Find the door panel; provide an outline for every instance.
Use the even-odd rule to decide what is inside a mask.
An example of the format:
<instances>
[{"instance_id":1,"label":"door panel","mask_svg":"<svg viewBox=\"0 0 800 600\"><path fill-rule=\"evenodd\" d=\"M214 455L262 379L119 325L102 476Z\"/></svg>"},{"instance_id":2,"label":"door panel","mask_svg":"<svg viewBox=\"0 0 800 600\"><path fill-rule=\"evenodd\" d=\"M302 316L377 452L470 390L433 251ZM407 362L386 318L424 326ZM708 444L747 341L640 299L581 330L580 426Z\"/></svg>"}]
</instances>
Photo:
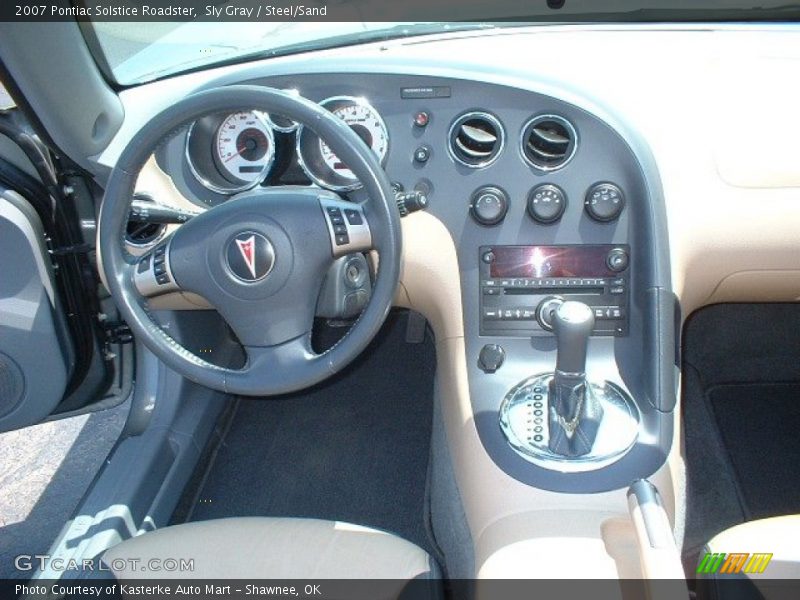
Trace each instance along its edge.
<instances>
[{"instance_id":1,"label":"door panel","mask_svg":"<svg viewBox=\"0 0 800 600\"><path fill-rule=\"evenodd\" d=\"M40 219L29 203L17 193L0 187L0 431L7 431L35 423L47 417L63 398L74 363L74 352L63 313L56 294L52 269L44 239L44 231Z\"/></svg>"}]
</instances>

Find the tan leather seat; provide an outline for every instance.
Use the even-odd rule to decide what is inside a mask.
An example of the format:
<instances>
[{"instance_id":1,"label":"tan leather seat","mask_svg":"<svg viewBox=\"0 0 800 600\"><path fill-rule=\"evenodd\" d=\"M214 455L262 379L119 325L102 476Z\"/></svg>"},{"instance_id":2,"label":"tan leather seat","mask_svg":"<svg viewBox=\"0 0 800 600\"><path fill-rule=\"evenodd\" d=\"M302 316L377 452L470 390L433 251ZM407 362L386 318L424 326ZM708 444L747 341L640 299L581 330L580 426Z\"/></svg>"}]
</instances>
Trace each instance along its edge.
<instances>
[{"instance_id":1,"label":"tan leather seat","mask_svg":"<svg viewBox=\"0 0 800 600\"><path fill-rule=\"evenodd\" d=\"M721 532L708 542L699 559L698 571L711 570L711 573L698 572L698 598L705 600L734 600L754 598L773 600L788 598L787 593L796 597L800 584L787 585L787 580L800 578L800 515L789 515L746 522ZM706 558L706 554L717 555Z\"/></svg>"},{"instance_id":2,"label":"tan leather seat","mask_svg":"<svg viewBox=\"0 0 800 600\"><path fill-rule=\"evenodd\" d=\"M402 581L414 579L439 579L437 564L425 551L413 544L389 533L346 523L311 519L248 517L221 519L167 527L125 541L105 552L102 559L118 579L153 578L212 579L386 579ZM166 559L194 561L192 569L157 572L142 572L142 565Z\"/></svg>"}]
</instances>

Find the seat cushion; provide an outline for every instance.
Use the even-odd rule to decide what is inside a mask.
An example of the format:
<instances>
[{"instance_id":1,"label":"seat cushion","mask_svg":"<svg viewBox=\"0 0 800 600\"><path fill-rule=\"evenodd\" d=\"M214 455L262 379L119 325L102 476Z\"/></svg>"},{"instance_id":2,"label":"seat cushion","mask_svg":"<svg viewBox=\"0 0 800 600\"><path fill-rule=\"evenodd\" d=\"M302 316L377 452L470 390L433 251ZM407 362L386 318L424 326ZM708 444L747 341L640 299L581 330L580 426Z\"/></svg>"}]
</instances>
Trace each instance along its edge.
<instances>
[{"instance_id":1,"label":"seat cushion","mask_svg":"<svg viewBox=\"0 0 800 600\"><path fill-rule=\"evenodd\" d=\"M424 551L415 545L389 533L347 523L310 519L253 517L210 520L167 527L127 540L105 552L102 559L119 579L143 578L242 579L383 579L406 580L422 578L440 578L435 561ZM160 572L142 572L141 568L151 560L193 559L193 570ZM139 560L138 566L134 566L130 559Z\"/></svg>"},{"instance_id":2,"label":"seat cushion","mask_svg":"<svg viewBox=\"0 0 800 600\"><path fill-rule=\"evenodd\" d=\"M783 516L746 522L721 532L708 542L700 557L698 568L698 598L705 600L725 600L786 598L787 592L797 594L799 585L787 589L787 580L800 578L800 515Z\"/></svg>"}]
</instances>

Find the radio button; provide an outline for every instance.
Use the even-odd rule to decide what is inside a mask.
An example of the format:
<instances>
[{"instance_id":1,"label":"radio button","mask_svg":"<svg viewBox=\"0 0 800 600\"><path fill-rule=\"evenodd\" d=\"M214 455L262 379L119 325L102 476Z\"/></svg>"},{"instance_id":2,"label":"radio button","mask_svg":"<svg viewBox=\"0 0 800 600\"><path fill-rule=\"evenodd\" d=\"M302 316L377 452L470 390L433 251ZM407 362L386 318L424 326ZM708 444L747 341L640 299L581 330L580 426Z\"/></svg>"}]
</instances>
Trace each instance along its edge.
<instances>
[{"instance_id":1,"label":"radio button","mask_svg":"<svg viewBox=\"0 0 800 600\"><path fill-rule=\"evenodd\" d=\"M624 317L624 310L620 307L613 306L608 308L608 318L613 319L619 319Z\"/></svg>"},{"instance_id":2,"label":"radio button","mask_svg":"<svg viewBox=\"0 0 800 600\"><path fill-rule=\"evenodd\" d=\"M618 287L612 287L609 289L609 293L613 295L619 295L624 294L625 290L625 288L621 286L616 286Z\"/></svg>"},{"instance_id":3,"label":"radio button","mask_svg":"<svg viewBox=\"0 0 800 600\"><path fill-rule=\"evenodd\" d=\"M499 295L501 291L500 288L494 287L487 287L483 288L483 294L486 295L490 296L495 295Z\"/></svg>"},{"instance_id":4,"label":"radio button","mask_svg":"<svg viewBox=\"0 0 800 600\"><path fill-rule=\"evenodd\" d=\"M615 248L610 251L607 256L606 261L607 266L614 272L621 272L628 268L629 260L628 252L621 248Z\"/></svg>"},{"instance_id":5,"label":"radio button","mask_svg":"<svg viewBox=\"0 0 800 600\"><path fill-rule=\"evenodd\" d=\"M484 319L489 320L499 320L501 317L501 311L497 309L484 309L483 314Z\"/></svg>"}]
</instances>

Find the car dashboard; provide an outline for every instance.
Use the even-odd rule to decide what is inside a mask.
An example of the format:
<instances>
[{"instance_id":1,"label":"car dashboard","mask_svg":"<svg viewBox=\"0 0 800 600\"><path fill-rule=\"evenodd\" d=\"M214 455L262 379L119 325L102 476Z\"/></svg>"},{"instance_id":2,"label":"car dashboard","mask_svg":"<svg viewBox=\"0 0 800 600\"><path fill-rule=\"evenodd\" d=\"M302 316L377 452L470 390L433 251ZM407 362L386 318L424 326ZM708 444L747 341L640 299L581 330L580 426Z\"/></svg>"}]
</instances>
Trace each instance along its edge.
<instances>
[{"instance_id":1,"label":"car dashboard","mask_svg":"<svg viewBox=\"0 0 800 600\"><path fill-rule=\"evenodd\" d=\"M501 558L509 543L535 536L554 511L571 510L574 518L598 525L610 514L628 514L624 490L633 480L648 478L660 487L671 517L682 511L678 352L684 318L703 305L726 301L795 300L800 296L800 267L795 259L800 177L790 142L800 131L793 113L800 95L782 75L800 66L800 32L794 26L713 26L550 26L421 37L221 67L175 77L122 92L127 118L116 138L95 161L108 167L139 127L169 103L194 91L234 84L275 87L322 105L341 117L377 155L396 191L413 191L426 197L426 209L403 219L403 269L395 303L421 312L430 322L437 340L437 393L459 489L483 575L513 574ZM316 186L358 203L367 201L352 174L311 130L275 115L247 112L210 116L183 129L161 146L139 176L138 196L194 213L231 201L242 191L277 185ZM552 371L556 350L551 319L553 303L576 299L590 307L595 320L589 347L591 377L607 382L628 404L617 437L633 422L634 439L611 441L608 453L565 464L542 451L542 425L531 375ZM770 140L770 153L755 153L748 137L756 114L759 132L780 126L787 134ZM530 398L521 427L503 410L530 387ZM169 225L149 240L128 241L131 252L145 253L178 225ZM607 536L607 529L591 525L592 536ZM184 299L203 307L202 299Z\"/></svg>"}]
</instances>

